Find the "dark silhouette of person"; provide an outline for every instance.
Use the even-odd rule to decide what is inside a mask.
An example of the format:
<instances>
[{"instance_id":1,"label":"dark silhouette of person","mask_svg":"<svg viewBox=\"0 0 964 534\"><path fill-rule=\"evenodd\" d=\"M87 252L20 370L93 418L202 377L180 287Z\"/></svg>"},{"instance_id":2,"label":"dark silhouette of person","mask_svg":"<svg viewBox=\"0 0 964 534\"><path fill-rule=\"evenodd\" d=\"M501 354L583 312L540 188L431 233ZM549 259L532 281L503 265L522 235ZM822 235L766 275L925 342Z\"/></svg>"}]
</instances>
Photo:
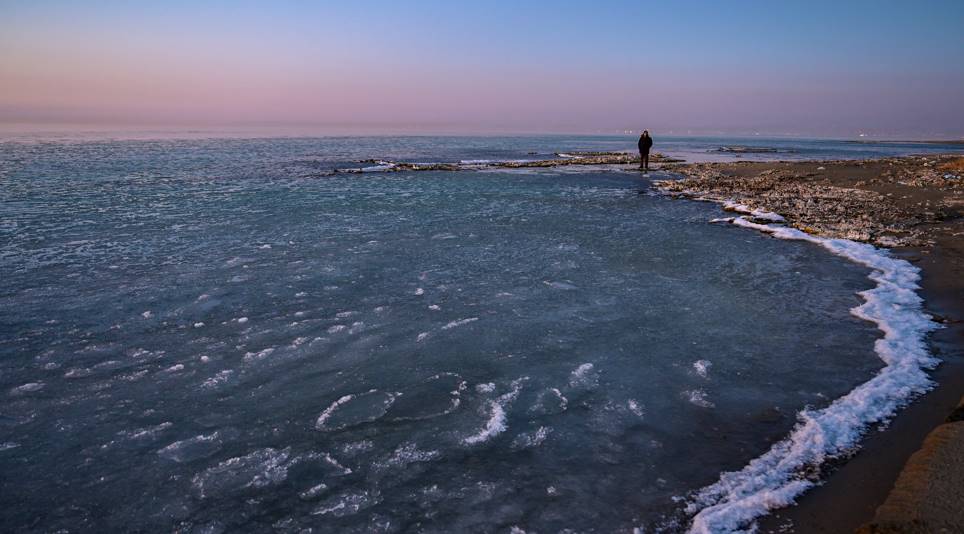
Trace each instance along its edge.
<instances>
[{"instance_id":1,"label":"dark silhouette of person","mask_svg":"<svg viewBox=\"0 0 964 534\"><path fill-rule=\"evenodd\" d=\"M648 171L649 155L650 150L653 144L653 140L650 136L648 130L644 130L641 135L638 142L638 147L640 155L640 169Z\"/></svg>"}]
</instances>

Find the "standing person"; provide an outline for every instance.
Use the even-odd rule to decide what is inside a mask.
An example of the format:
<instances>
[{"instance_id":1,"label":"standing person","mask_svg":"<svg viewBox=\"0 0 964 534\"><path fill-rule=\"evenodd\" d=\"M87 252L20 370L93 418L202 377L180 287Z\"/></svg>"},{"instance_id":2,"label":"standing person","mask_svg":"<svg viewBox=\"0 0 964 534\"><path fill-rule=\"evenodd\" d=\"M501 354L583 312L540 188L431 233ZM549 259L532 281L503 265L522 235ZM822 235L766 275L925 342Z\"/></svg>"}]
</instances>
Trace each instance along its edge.
<instances>
[{"instance_id":1,"label":"standing person","mask_svg":"<svg viewBox=\"0 0 964 534\"><path fill-rule=\"evenodd\" d=\"M638 147L640 154L640 169L648 171L649 157L649 151L653 144L653 141L649 134L648 130L644 130L639 139L638 143Z\"/></svg>"}]
</instances>

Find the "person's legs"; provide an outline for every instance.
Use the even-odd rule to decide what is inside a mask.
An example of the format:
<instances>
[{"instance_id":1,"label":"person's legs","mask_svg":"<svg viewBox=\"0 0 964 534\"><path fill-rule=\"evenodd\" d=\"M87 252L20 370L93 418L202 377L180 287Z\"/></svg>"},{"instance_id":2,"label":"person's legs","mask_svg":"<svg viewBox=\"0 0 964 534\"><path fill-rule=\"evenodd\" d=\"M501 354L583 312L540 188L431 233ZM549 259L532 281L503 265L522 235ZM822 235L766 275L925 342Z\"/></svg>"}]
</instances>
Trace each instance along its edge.
<instances>
[{"instance_id":1,"label":"person's legs","mask_svg":"<svg viewBox=\"0 0 964 534\"><path fill-rule=\"evenodd\" d=\"M640 163L639 167L640 169L644 169L644 158L646 157L646 153L645 153L642 151L640 151Z\"/></svg>"},{"instance_id":2,"label":"person's legs","mask_svg":"<svg viewBox=\"0 0 964 534\"><path fill-rule=\"evenodd\" d=\"M649 162L649 153L648 151L644 153L643 154L641 160L641 165L644 169L645 170L649 170L648 166Z\"/></svg>"}]
</instances>

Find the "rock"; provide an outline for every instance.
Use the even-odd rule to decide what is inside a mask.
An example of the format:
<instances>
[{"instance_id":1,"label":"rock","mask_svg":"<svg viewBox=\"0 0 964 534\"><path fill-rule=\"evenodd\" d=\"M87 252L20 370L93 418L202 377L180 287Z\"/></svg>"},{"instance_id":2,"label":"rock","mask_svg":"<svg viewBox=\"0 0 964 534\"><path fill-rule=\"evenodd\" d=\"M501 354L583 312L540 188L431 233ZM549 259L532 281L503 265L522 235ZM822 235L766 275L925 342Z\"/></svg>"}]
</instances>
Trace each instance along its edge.
<instances>
[{"instance_id":1,"label":"rock","mask_svg":"<svg viewBox=\"0 0 964 534\"><path fill-rule=\"evenodd\" d=\"M860 534L964 532L964 472L964 421L956 421L939 426L927 436L920 450L911 456L883 505L878 508L873 520L856 531Z\"/></svg>"},{"instance_id":2,"label":"rock","mask_svg":"<svg viewBox=\"0 0 964 534\"><path fill-rule=\"evenodd\" d=\"M748 164L731 162L677 165L672 170L683 175L684 179L656 182L654 186L666 192L718 201L729 201L784 215L790 226L824 236L870 242L887 247L922 245L928 242L927 232L931 225L959 217L957 210L946 206L955 197L948 197L940 207L930 209L907 201L913 197L868 190L864 187L880 187L877 180L859 180L851 187L833 186L833 180L817 181L808 179L815 175L799 169L803 166L788 167L775 163L751 176L740 170ZM921 174L914 158L890 158L860 162L863 166L887 164L892 170L896 180L907 186L947 191L961 187L958 181L946 180L938 173ZM835 166L852 167L858 164L845 161L829 161L820 166L825 170Z\"/></svg>"},{"instance_id":3,"label":"rock","mask_svg":"<svg viewBox=\"0 0 964 534\"><path fill-rule=\"evenodd\" d=\"M945 421L947 423L951 423L964 421L964 398L962 398L958 405L953 412L949 415Z\"/></svg>"}]
</instances>

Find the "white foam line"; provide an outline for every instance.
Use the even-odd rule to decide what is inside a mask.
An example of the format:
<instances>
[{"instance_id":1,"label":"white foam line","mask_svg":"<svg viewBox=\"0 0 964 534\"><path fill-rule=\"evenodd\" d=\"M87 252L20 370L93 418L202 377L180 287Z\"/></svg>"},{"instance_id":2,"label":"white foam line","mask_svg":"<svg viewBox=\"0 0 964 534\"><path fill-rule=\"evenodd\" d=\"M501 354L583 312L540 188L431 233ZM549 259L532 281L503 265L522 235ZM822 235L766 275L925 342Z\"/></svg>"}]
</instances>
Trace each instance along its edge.
<instances>
[{"instance_id":1,"label":"white foam line","mask_svg":"<svg viewBox=\"0 0 964 534\"><path fill-rule=\"evenodd\" d=\"M688 502L686 512L693 517L689 532L698 533L731 532L753 527L754 520L774 509L792 504L798 496L816 483L803 476L805 469L823 464L827 459L844 456L853 451L869 425L887 420L914 397L934 386L924 370L937 366L938 360L929 354L925 340L927 334L938 327L922 310L922 299L917 293L920 270L904 260L892 258L887 251L849 240L820 238L788 227L758 224L737 216L732 223L768 233L778 238L805 241L821 245L831 252L872 269L868 277L877 284L875 288L859 293L865 302L850 311L853 315L875 323L885 335L875 342L875 351L886 365L877 375L823 409L801 411L798 415L799 422L789 436L739 471L722 473L718 482L701 489Z\"/></svg>"},{"instance_id":2,"label":"white foam line","mask_svg":"<svg viewBox=\"0 0 964 534\"><path fill-rule=\"evenodd\" d=\"M772 222L783 222L785 221L784 217L774 212L758 210L755 210L745 205L731 201L724 201L723 204L724 209L750 215L755 218Z\"/></svg>"}]
</instances>

